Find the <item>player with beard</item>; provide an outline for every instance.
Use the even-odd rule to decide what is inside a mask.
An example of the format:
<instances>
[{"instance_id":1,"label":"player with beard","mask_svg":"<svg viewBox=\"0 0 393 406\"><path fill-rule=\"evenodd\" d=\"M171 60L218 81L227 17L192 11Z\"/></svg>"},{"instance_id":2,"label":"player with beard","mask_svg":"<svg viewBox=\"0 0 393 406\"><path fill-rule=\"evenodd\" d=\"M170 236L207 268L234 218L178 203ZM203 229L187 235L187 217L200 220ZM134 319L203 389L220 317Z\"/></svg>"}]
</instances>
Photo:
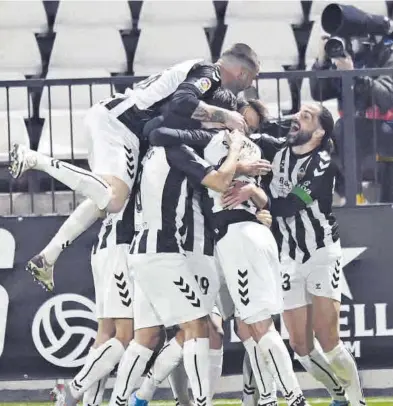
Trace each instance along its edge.
<instances>
[{"instance_id":1,"label":"player with beard","mask_svg":"<svg viewBox=\"0 0 393 406\"><path fill-rule=\"evenodd\" d=\"M290 344L305 369L327 388L332 397L332 405L347 405L346 393L351 404L355 406L365 406L365 401L361 387L355 360L340 340L339 333L339 322L341 290L342 256L337 222L332 212L332 200L336 173L329 154L334 121L330 112L322 105L306 105L294 116L287 139L276 139L263 134L257 141L272 164L272 175L269 187L271 198L271 212L275 220L273 229L279 246L284 300L284 321L290 337ZM226 199L237 202L248 200L248 194L244 187L240 185L230 191ZM322 352L314 343L314 335L322 347Z\"/></svg>"}]
</instances>

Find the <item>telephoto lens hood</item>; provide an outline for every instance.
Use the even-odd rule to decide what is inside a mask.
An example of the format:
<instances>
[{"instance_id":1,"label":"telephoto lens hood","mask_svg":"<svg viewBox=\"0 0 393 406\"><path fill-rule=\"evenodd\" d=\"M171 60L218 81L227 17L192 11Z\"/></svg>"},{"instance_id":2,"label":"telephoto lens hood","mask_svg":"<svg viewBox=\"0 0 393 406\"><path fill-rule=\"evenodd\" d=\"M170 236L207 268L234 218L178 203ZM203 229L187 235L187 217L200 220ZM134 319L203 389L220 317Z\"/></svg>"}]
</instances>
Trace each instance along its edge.
<instances>
[{"instance_id":1,"label":"telephoto lens hood","mask_svg":"<svg viewBox=\"0 0 393 406\"><path fill-rule=\"evenodd\" d=\"M321 17L321 22L323 30L333 36L348 38L353 37L363 37L366 35L386 35L392 32L392 28L393 26L390 20L385 16L370 14L364 12L358 8L353 6L331 3L324 10ZM362 5L360 1L358 5Z\"/></svg>"}]
</instances>

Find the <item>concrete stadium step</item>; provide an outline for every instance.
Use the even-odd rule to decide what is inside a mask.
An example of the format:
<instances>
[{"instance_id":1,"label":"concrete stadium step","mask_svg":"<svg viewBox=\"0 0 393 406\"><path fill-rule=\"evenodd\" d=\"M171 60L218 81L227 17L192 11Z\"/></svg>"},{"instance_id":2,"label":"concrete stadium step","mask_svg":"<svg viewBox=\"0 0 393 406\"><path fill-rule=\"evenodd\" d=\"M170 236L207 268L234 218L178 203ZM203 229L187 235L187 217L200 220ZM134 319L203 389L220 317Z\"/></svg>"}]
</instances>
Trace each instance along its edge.
<instances>
[{"instance_id":1,"label":"concrete stadium step","mask_svg":"<svg viewBox=\"0 0 393 406\"><path fill-rule=\"evenodd\" d=\"M74 199L72 191L59 191L52 194L52 192L37 193L33 194L27 193L14 193L10 196L8 193L0 194L0 216L20 216L43 215L69 215L73 210ZM75 194L75 204L78 205L85 199L82 195Z\"/></svg>"}]
</instances>

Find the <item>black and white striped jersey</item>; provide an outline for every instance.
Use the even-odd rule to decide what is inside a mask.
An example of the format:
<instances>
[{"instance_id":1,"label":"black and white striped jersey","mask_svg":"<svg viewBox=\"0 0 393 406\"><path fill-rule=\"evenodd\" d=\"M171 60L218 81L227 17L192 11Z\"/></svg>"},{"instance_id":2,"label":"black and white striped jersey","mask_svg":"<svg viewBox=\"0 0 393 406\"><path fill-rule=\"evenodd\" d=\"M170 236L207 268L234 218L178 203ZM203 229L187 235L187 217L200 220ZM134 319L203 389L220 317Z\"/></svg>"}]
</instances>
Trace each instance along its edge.
<instances>
[{"instance_id":1,"label":"black and white striped jersey","mask_svg":"<svg viewBox=\"0 0 393 406\"><path fill-rule=\"evenodd\" d=\"M307 261L315 250L337 241L339 238L338 227L335 217L332 212L332 204L336 172L329 155L326 151L318 149L304 155L295 155L290 147L286 146L283 139L279 140L266 136L261 136L258 142L266 156L272 163L272 175L268 189L270 193L272 214L276 216L273 229L282 257L289 257L303 263Z\"/></svg>"},{"instance_id":2,"label":"black and white striped jersey","mask_svg":"<svg viewBox=\"0 0 393 406\"><path fill-rule=\"evenodd\" d=\"M190 185L188 192L185 217L186 233L183 242L184 251L198 253L209 256L213 256L214 252L214 237L210 228L202 212L202 190L198 188L193 189Z\"/></svg>"},{"instance_id":3,"label":"black and white striped jersey","mask_svg":"<svg viewBox=\"0 0 393 406\"><path fill-rule=\"evenodd\" d=\"M217 238L222 237L225 233L226 227L230 224L242 221L257 221L255 215L258 209L256 205L250 200L230 210L225 209L222 203L222 194L208 188L203 195L203 204L204 214L208 220L210 226L213 230ZM204 158L208 163L217 167L221 165L228 155L229 146L226 139L227 130L223 130L216 133L204 149L203 154ZM243 148L239 160L252 162L261 158L261 151L258 145L245 137ZM234 179L248 183L259 183L259 179L247 176L239 176Z\"/></svg>"},{"instance_id":4,"label":"black and white striped jersey","mask_svg":"<svg viewBox=\"0 0 393 406\"><path fill-rule=\"evenodd\" d=\"M115 94L112 98L101 101L102 104L128 128L137 136L141 137L144 125L151 119L160 114L165 104L170 100L172 95L183 86L183 90L189 91L199 99L209 97L221 84L221 79L219 69L216 65L210 63L200 60L189 60L178 64L157 74L151 76L135 85L133 89L128 88L124 94Z\"/></svg>"},{"instance_id":5,"label":"black and white striped jersey","mask_svg":"<svg viewBox=\"0 0 393 406\"><path fill-rule=\"evenodd\" d=\"M168 148L160 147L151 147L147 153L142 163L142 171L137 187L135 223L135 236L131 246L131 253L137 254L150 253L184 253L183 240L187 226L185 219L188 194L188 180L195 185L199 185L204 177L213 169L195 153L192 149L185 146Z\"/></svg>"},{"instance_id":6,"label":"black and white striped jersey","mask_svg":"<svg viewBox=\"0 0 393 406\"><path fill-rule=\"evenodd\" d=\"M108 213L102 223L101 228L93 245L92 252L93 256L99 250L108 248L109 249L117 245L124 244L131 244L134 234L134 207L135 207L133 195L131 195L120 212L116 213Z\"/></svg>"}]
</instances>

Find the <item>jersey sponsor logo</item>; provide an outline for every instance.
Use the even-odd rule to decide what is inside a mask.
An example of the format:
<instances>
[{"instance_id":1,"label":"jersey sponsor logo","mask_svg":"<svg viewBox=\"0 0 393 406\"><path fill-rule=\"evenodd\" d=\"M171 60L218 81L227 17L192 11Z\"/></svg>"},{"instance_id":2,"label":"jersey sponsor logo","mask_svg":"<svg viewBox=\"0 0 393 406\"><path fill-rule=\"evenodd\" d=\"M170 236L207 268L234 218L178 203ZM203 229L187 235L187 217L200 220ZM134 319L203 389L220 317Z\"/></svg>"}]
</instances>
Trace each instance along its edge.
<instances>
[{"instance_id":1,"label":"jersey sponsor logo","mask_svg":"<svg viewBox=\"0 0 393 406\"><path fill-rule=\"evenodd\" d=\"M32 325L32 336L35 347L42 357L53 365L66 368L74 368L84 365L87 351L96 335L96 329L95 304L90 300L83 296L75 294L62 294L51 298L44 303L38 310L35 315ZM75 339L77 339L78 345L74 345ZM82 319L88 323L81 323Z\"/></svg>"},{"instance_id":2,"label":"jersey sponsor logo","mask_svg":"<svg viewBox=\"0 0 393 406\"><path fill-rule=\"evenodd\" d=\"M13 236L9 231L4 229L0 229L0 239L1 243L0 248L0 269L12 269L14 264L15 254L15 240Z\"/></svg>"},{"instance_id":3,"label":"jersey sponsor logo","mask_svg":"<svg viewBox=\"0 0 393 406\"><path fill-rule=\"evenodd\" d=\"M195 84L194 84L197 89L203 94L207 92L211 87L212 86L211 82L209 78L203 77L204 78L200 78L197 82L196 80Z\"/></svg>"},{"instance_id":4,"label":"jersey sponsor logo","mask_svg":"<svg viewBox=\"0 0 393 406\"><path fill-rule=\"evenodd\" d=\"M310 181L306 181L302 184L300 184L300 188L306 192L307 194L311 195L311 189L310 191L309 187L311 183Z\"/></svg>"}]
</instances>

